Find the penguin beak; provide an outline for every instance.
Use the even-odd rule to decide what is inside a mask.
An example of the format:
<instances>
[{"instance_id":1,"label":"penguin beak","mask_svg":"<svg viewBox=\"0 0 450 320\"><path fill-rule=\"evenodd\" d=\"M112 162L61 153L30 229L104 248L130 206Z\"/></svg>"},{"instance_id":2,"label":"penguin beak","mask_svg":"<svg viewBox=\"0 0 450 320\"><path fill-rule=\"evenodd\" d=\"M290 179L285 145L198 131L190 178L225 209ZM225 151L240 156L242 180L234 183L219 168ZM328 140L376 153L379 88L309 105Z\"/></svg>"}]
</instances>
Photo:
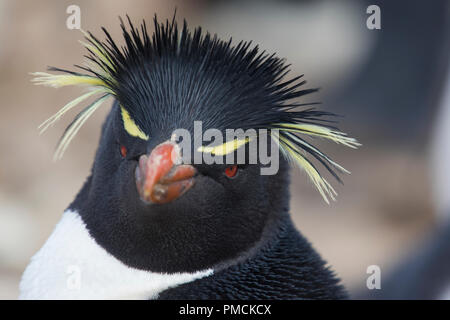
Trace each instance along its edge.
<instances>
[{"instance_id":1,"label":"penguin beak","mask_svg":"<svg viewBox=\"0 0 450 320\"><path fill-rule=\"evenodd\" d=\"M137 189L141 199L146 203L164 204L173 201L182 195L194 185L194 177L197 172L193 166L181 164L181 158L178 145L172 142L164 142L153 149L149 156L145 155L140 156L138 165L135 170L135 176Z\"/></svg>"}]
</instances>

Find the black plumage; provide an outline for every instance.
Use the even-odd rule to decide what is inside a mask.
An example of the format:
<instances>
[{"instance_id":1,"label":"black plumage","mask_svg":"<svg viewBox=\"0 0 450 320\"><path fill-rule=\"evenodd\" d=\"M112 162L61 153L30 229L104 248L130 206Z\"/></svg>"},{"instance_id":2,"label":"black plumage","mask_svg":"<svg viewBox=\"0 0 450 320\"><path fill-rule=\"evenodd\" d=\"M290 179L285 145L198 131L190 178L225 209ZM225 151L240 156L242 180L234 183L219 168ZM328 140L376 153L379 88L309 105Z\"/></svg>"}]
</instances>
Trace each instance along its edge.
<instances>
[{"instance_id":1,"label":"black plumage","mask_svg":"<svg viewBox=\"0 0 450 320\"><path fill-rule=\"evenodd\" d=\"M299 135L315 135L355 148L359 143L337 131L330 119L331 113L312 109L313 103L300 103L295 100L317 90L303 88L302 76L283 81L289 67L283 60L264 52L247 42L224 42L198 28L191 34L185 22L180 32L175 21L159 24L155 18L155 33L149 37L145 23L137 30L129 20L129 29L121 22L126 46L119 48L105 29L106 43L87 33L90 64L80 67L86 74L54 68L52 70L68 74L66 78L45 74L37 81L56 86L84 83L99 88L104 97L113 96L115 101L104 125L91 174L69 209L78 212L94 240L109 253L130 267L161 273L190 272L211 268L215 270L214 275L162 292L160 298L259 298L318 299L346 298L345 290L321 258L293 226L289 216L289 167L287 159L281 158L278 173L274 175L260 175L261 164L242 164L236 177L231 179L224 174L225 164L195 164L195 184L183 195L168 203L156 204L141 201L142 195L135 185L140 174L138 161L169 140L174 129L181 128L193 131L193 121L202 121L204 129L257 129L280 130L280 150L302 165L326 200L326 194L333 198L333 189L304 156L307 152L318 160L339 180L335 170L347 172ZM99 106L95 101L77 117L63 137L64 148L86 115ZM127 132L124 109L142 132L141 140ZM126 146L126 154L118 149Z\"/></svg>"},{"instance_id":2,"label":"black plumage","mask_svg":"<svg viewBox=\"0 0 450 320\"><path fill-rule=\"evenodd\" d=\"M240 263L227 267L219 271L213 276L201 279L164 291L159 295L159 299L343 299L347 298L346 291L332 272L326 267L324 262L304 237L300 235L292 224L289 217L285 215L264 241L255 254Z\"/></svg>"},{"instance_id":3,"label":"black plumage","mask_svg":"<svg viewBox=\"0 0 450 320\"><path fill-rule=\"evenodd\" d=\"M154 18L154 34L150 37L144 20L139 30L132 23L128 16L129 30L121 19L121 24L125 46L120 48L112 38L107 30L102 28L108 40L104 43L89 33L87 38L91 46L103 54L101 55L88 48L90 55L85 56L94 66L75 66L103 81L105 86L128 112L141 129L150 136L160 133L161 130L172 131L177 128L192 129L194 119L202 122L204 130L215 128L220 130L231 129L281 129L279 124L303 124L318 125L341 134L334 125L336 114L314 109L318 102L299 103L294 100L319 89L303 88L306 82L301 75L288 80L282 80L289 72L289 65L284 60L260 50L250 42L241 41L236 45L232 45L232 39L225 42L208 33L204 34L200 26L190 33L185 20L180 32L175 19L162 25ZM342 182L337 172L347 172L330 161L329 157L311 147L307 141L301 139L300 143L281 130L281 136L295 146L294 148L285 147L291 152L309 154L326 168L337 181ZM84 75L67 70L51 67L50 70L69 74ZM352 146L359 145L354 139L340 136ZM315 169L314 164L305 158ZM298 107L308 107L302 110Z\"/></svg>"}]
</instances>

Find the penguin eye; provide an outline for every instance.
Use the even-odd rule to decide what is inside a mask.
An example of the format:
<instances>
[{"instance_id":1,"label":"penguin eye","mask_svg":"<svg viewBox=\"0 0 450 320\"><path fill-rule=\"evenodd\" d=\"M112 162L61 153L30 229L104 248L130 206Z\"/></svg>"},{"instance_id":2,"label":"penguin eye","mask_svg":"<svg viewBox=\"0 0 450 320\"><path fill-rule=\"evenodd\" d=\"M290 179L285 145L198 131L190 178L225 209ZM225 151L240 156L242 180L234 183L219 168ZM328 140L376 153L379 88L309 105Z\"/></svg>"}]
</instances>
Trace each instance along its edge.
<instances>
[{"instance_id":1,"label":"penguin eye","mask_svg":"<svg viewBox=\"0 0 450 320\"><path fill-rule=\"evenodd\" d=\"M236 176L238 170L238 166L237 165L233 165L228 167L225 169L225 175L230 178L232 178Z\"/></svg>"},{"instance_id":2,"label":"penguin eye","mask_svg":"<svg viewBox=\"0 0 450 320\"><path fill-rule=\"evenodd\" d=\"M123 158L125 158L127 154L127 150L125 146L121 145L120 148L120 153Z\"/></svg>"}]
</instances>

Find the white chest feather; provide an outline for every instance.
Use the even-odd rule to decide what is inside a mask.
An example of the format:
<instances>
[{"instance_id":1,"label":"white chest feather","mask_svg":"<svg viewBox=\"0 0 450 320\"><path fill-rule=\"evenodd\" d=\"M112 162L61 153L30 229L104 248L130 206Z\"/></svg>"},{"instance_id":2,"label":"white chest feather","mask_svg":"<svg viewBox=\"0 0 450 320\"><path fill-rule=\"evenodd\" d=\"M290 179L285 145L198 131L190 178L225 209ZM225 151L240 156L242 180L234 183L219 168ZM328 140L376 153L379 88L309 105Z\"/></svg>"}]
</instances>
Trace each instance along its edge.
<instances>
[{"instance_id":1,"label":"white chest feather","mask_svg":"<svg viewBox=\"0 0 450 320\"><path fill-rule=\"evenodd\" d=\"M79 215L72 211L66 211L53 232L42 248L33 256L22 277L20 285L20 299L152 299L157 298L158 294L166 289L213 274L213 270L209 269L192 273L182 273L166 274L144 271L128 267L100 247L90 235Z\"/></svg>"}]
</instances>

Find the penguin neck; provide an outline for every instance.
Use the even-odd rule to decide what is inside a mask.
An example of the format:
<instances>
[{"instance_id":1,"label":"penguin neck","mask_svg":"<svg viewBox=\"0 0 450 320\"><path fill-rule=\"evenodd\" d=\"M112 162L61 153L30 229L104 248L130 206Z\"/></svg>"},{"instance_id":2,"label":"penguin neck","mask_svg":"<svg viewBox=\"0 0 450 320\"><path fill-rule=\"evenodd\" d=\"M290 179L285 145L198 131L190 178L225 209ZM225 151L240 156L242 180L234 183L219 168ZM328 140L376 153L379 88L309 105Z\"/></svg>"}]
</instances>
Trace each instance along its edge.
<instances>
[{"instance_id":1,"label":"penguin neck","mask_svg":"<svg viewBox=\"0 0 450 320\"><path fill-rule=\"evenodd\" d=\"M212 274L213 269L207 269L192 273L183 273L169 274L145 271L131 268L115 258L98 245L88 232L84 223L76 211L67 210L44 245L34 256L25 271L20 284L20 299L155 299L160 292L168 288L192 281Z\"/></svg>"},{"instance_id":2,"label":"penguin neck","mask_svg":"<svg viewBox=\"0 0 450 320\"><path fill-rule=\"evenodd\" d=\"M235 263L214 270L214 274L164 291L159 295L158 299L181 299L186 296L192 299L288 299L343 299L348 298L347 292L333 272L329 268L326 263L303 236L296 230L288 214L283 214L281 218L277 220L267 232L255 250ZM251 292L241 289L244 283L246 287L251 288Z\"/></svg>"},{"instance_id":3,"label":"penguin neck","mask_svg":"<svg viewBox=\"0 0 450 320\"><path fill-rule=\"evenodd\" d=\"M290 225L292 222L288 211L283 210L275 214L270 216L265 226L260 239L252 246L249 249L242 252L237 256L218 263L213 266L213 269L217 272L228 268L232 266L237 265L247 260L255 257L262 249L270 244L277 237L277 233L286 225Z\"/></svg>"},{"instance_id":4,"label":"penguin neck","mask_svg":"<svg viewBox=\"0 0 450 320\"><path fill-rule=\"evenodd\" d=\"M222 269L250 257L263 245L267 242L276 231L278 227L285 219L288 219L289 195L288 189L289 181L287 172L284 167L284 172L276 178L272 178L271 190L277 190L277 194L272 193L263 197L263 201L252 204L250 208L262 216L266 215L263 222L255 221L263 224L259 235L251 241L246 240L245 247L237 239L242 239L242 234L218 230L218 237L214 239L214 233L205 241L205 234L196 229L203 227L187 223L182 223L176 228L169 224L152 225L152 221L145 221L147 224L135 220L135 214L131 212L121 212L117 205L108 205L105 210L102 203L108 203L108 199L103 199L92 185L93 175L89 177L74 201L70 204L69 209L78 212L92 238L109 253L130 267L155 272L194 272L210 268L217 269ZM241 245L245 250L236 250L230 254L225 254L220 250L211 250L211 239L227 250L236 243ZM120 248L112 248L111 243L124 245ZM239 213L247 220L247 212L243 211ZM142 232L142 228L150 228L152 232ZM140 242L136 244L136 238L140 238ZM178 236L181 241L174 241ZM141 229L133 232L133 228ZM186 252L190 253L186 258Z\"/></svg>"}]
</instances>

